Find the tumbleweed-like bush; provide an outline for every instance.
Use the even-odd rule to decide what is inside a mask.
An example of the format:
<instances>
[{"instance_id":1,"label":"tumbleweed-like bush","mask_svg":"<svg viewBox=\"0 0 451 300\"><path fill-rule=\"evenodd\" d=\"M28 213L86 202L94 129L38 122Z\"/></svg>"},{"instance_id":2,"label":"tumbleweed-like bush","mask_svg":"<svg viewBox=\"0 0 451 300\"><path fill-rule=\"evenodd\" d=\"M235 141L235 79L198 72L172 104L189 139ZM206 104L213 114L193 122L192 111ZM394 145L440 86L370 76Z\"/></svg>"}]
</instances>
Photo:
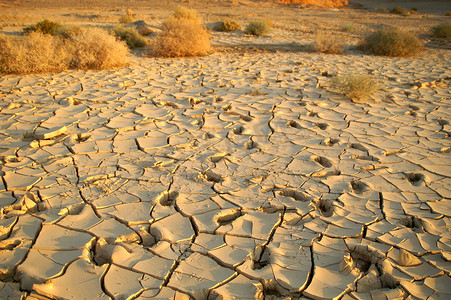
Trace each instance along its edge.
<instances>
[{"instance_id":1,"label":"tumbleweed-like bush","mask_svg":"<svg viewBox=\"0 0 451 300\"><path fill-rule=\"evenodd\" d=\"M240 24L236 21L231 19L225 19L217 24L214 29L214 30L224 32L231 32L237 30L241 30L242 28Z\"/></svg>"},{"instance_id":2,"label":"tumbleweed-like bush","mask_svg":"<svg viewBox=\"0 0 451 300\"><path fill-rule=\"evenodd\" d=\"M451 36L451 22L448 21L440 24L436 26L432 27L432 32L434 37L441 38L450 38Z\"/></svg>"},{"instance_id":3,"label":"tumbleweed-like bush","mask_svg":"<svg viewBox=\"0 0 451 300\"><path fill-rule=\"evenodd\" d=\"M336 75L330 79L330 87L331 91L344 95L352 100L363 100L365 99L377 91L378 83L372 76L366 75L342 74L344 75Z\"/></svg>"},{"instance_id":4,"label":"tumbleweed-like bush","mask_svg":"<svg viewBox=\"0 0 451 300\"><path fill-rule=\"evenodd\" d=\"M201 22L200 18L195 10L182 6L178 6L174 11L173 16L174 18L181 19L181 18L186 19L190 19L199 21L199 23Z\"/></svg>"},{"instance_id":5,"label":"tumbleweed-like bush","mask_svg":"<svg viewBox=\"0 0 451 300\"><path fill-rule=\"evenodd\" d=\"M0 35L0 72L8 74L12 73L23 74L49 72L59 72L68 68L70 63L71 57L70 51L66 46L66 42L59 37L43 34L39 32L31 32L29 35L21 37L17 36L12 36Z\"/></svg>"},{"instance_id":6,"label":"tumbleweed-like bush","mask_svg":"<svg viewBox=\"0 0 451 300\"><path fill-rule=\"evenodd\" d=\"M271 31L271 29L267 22L263 21L255 21L248 24L245 29L246 33L251 34L257 36L265 35L270 33Z\"/></svg>"},{"instance_id":7,"label":"tumbleweed-like bush","mask_svg":"<svg viewBox=\"0 0 451 300\"><path fill-rule=\"evenodd\" d=\"M361 46L362 49L376 55L389 56L412 56L420 52L423 48L423 44L419 38L410 32L392 27L386 26L366 36Z\"/></svg>"},{"instance_id":8,"label":"tumbleweed-like bush","mask_svg":"<svg viewBox=\"0 0 451 300\"><path fill-rule=\"evenodd\" d=\"M340 54L344 53L345 49L345 45L343 42L343 37L337 35L329 32L321 31L316 34L316 41L313 47L313 49L317 52L329 54Z\"/></svg>"},{"instance_id":9,"label":"tumbleweed-like bush","mask_svg":"<svg viewBox=\"0 0 451 300\"><path fill-rule=\"evenodd\" d=\"M153 47L153 51L155 55L165 57L187 57L200 56L208 53L211 49L210 40L210 34L202 24L200 18L192 13L181 13L177 11L165 21L163 22L161 31L156 38Z\"/></svg>"},{"instance_id":10,"label":"tumbleweed-like bush","mask_svg":"<svg viewBox=\"0 0 451 300\"><path fill-rule=\"evenodd\" d=\"M0 35L0 72L8 74L13 73L20 74L53 72L59 72L69 68L92 69L107 69L122 66L126 64L128 60L128 49L124 42L118 40L113 36L104 30L93 28L88 29L82 29L78 32L69 34L66 38L59 35L55 36L38 32L31 32L24 36L12 36Z\"/></svg>"},{"instance_id":11,"label":"tumbleweed-like bush","mask_svg":"<svg viewBox=\"0 0 451 300\"><path fill-rule=\"evenodd\" d=\"M130 49L138 48L139 47L143 47L147 45L145 38L140 34L139 35L138 31L133 28L120 26L115 26L112 30L113 35L117 37L119 39L125 42Z\"/></svg>"},{"instance_id":12,"label":"tumbleweed-like bush","mask_svg":"<svg viewBox=\"0 0 451 300\"><path fill-rule=\"evenodd\" d=\"M83 30L78 34L71 37L71 52L73 53L72 62L72 67L80 69L109 69L126 65L128 62L128 48L124 42L117 39L106 31L98 28L92 28Z\"/></svg>"},{"instance_id":13,"label":"tumbleweed-like bush","mask_svg":"<svg viewBox=\"0 0 451 300\"><path fill-rule=\"evenodd\" d=\"M44 19L36 24L28 27L23 28L24 33L39 32L43 34L57 35L62 28L63 27L60 23L48 20L49 19Z\"/></svg>"}]
</instances>

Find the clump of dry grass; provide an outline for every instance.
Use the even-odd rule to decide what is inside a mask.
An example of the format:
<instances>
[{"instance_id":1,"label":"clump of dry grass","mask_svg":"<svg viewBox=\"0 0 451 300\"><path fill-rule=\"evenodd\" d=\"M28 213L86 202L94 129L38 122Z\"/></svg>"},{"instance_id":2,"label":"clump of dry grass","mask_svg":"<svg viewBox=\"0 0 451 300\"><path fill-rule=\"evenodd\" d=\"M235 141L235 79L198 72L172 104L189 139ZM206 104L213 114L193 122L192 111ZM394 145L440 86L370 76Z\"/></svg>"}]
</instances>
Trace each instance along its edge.
<instances>
[{"instance_id":1,"label":"clump of dry grass","mask_svg":"<svg viewBox=\"0 0 451 300\"><path fill-rule=\"evenodd\" d=\"M43 34L40 32L32 32L24 37L0 35L0 73L18 73L22 74L48 72L59 72L68 68L70 63L71 57L70 51L67 49L65 41L61 38Z\"/></svg>"},{"instance_id":2,"label":"clump of dry grass","mask_svg":"<svg viewBox=\"0 0 451 300\"><path fill-rule=\"evenodd\" d=\"M34 25L26 27L22 30L25 34L29 34L33 32L37 32L49 35L60 36L64 38L68 38L73 35L78 34L81 30L82 27L73 25L63 25L57 22L51 21L47 19L43 19L45 20L41 21Z\"/></svg>"},{"instance_id":3,"label":"clump of dry grass","mask_svg":"<svg viewBox=\"0 0 451 300\"><path fill-rule=\"evenodd\" d=\"M322 53L331 54L340 54L344 53L345 49L345 46L343 42L343 37L337 35L330 32L320 31L316 34L316 41L313 47L314 51Z\"/></svg>"},{"instance_id":4,"label":"clump of dry grass","mask_svg":"<svg viewBox=\"0 0 451 300\"><path fill-rule=\"evenodd\" d=\"M400 6L397 6L393 8L390 11L391 13L405 16L409 15L409 11L406 9Z\"/></svg>"},{"instance_id":5,"label":"clump of dry grass","mask_svg":"<svg viewBox=\"0 0 451 300\"><path fill-rule=\"evenodd\" d=\"M408 10L402 7L398 6L397 6L390 10L391 13L400 15L405 16L413 15L417 14L418 10L417 8L413 8L410 10Z\"/></svg>"},{"instance_id":6,"label":"clump of dry grass","mask_svg":"<svg viewBox=\"0 0 451 300\"><path fill-rule=\"evenodd\" d=\"M156 38L153 47L153 51L155 55L165 57L190 57L203 55L207 53L211 50L210 39L210 34L205 27L201 24L201 20L194 11L184 8L178 8L173 15L162 24L162 30Z\"/></svg>"},{"instance_id":7,"label":"clump of dry grass","mask_svg":"<svg viewBox=\"0 0 451 300\"><path fill-rule=\"evenodd\" d=\"M73 68L86 69L109 69L126 65L128 62L128 48L124 42L118 40L106 31L98 28L91 28L82 31L71 38L71 46L73 55L71 63Z\"/></svg>"},{"instance_id":8,"label":"clump of dry grass","mask_svg":"<svg viewBox=\"0 0 451 300\"><path fill-rule=\"evenodd\" d=\"M119 23L126 24L132 23L134 20L134 18L132 16L128 15L123 15L119 17Z\"/></svg>"},{"instance_id":9,"label":"clump of dry grass","mask_svg":"<svg viewBox=\"0 0 451 300\"><path fill-rule=\"evenodd\" d=\"M147 45L145 38L142 36L133 28L128 27L128 28L121 26L115 26L112 30L113 35L120 40L124 41L130 49L138 48L139 47L143 47Z\"/></svg>"},{"instance_id":10,"label":"clump of dry grass","mask_svg":"<svg viewBox=\"0 0 451 300\"><path fill-rule=\"evenodd\" d=\"M179 19L187 19L198 20L200 23L200 19L195 10L182 6L177 6L175 10L174 9L173 17Z\"/></svg>"},{"instance_id":11,"label":"clump of dry grass","mask_svg":"<svg viewBox=\"0 0 451 300\"><path fill-rule=\"evenodd\" d=\"M93 28L91 29L83 29L79 32L66 38L58 35L54 36L37 32L32 32L22 37L0 35L0 73L14 73L21 74L51 72L59 72L69 68L90 69L107 69L122 66L127 63L128 55L128 49L124 42L117 41L115 37L100 29Z\"/></svg>"},{"instance_id":12,"label":"clump of dry grass","mask_svg":"<svg viewBox=\"0 0 451 300\"><path fill-rule=\"evenodd\" d=\"M215 30L217 31L226 32L231 32L237 30L241 30L242 28L240 24L236 21L231 19L225 19L217 24L217 26L215 26Z\"/></svg>"},{"instance_id":13,"label":"clump of dry grass","mask_svg":"<svg viewBox=\"0 0 451 300\"><path fill-rule=\"evenodd\" d=\"M375 10L378 12L388 12L390 11L386 8L384 7L380 7Z\"/></svg>"},{"instance_id":14,"label":"clump of dry grass","mask_svg":"<svg viewBox=\"0 0 451 300\"><path fill-rule=\"evenodd\" d=\"M447 21L449 22L445 22L431 28L434 37L441 38L450 38L451 36L451 22Z\"/></svg>"},{"instance_id":15,"label":"clump of dry grass","mask_svg":"<svg viewBox=\"0 0 451 300\"><path fill-rule=\"evenodd\" d=\"M334 92L345 95L352 100L363 100L376 92L378 87L378 82L372 77L368 75L361 75L346 74L342 75L336 75L330 79L330 89Z\"/></svg>"},{"instance_id":16,"label":"clump of dry grass","mask_svg":"<svg viewBox=\"0 0 451 300\"><path fill-rule=\"evenodd\" d=\"M271 28L266 21L256 21L249 23L246 27L246 33L251 34L257 36L265 35L270 33L271 32Z\"/></svg>"},{"instance_id":17,"label":"clump of dry grass","mask_svg":"<svg viewBox=\"0 0 451 300\"><path fill-rule=\"evenodd\" d=\"M26 27L23 29L24 33L39 32L44 34L57 35L62 28L63 26L59 23L51 21L47 19L44 19L36 24L31 26Z\"/></svg>"},{"instance_id":18,"label":"clump of dry grass","mask_svg":"<svg viewBox=\"0 0 451 300\"><path fill-rule=\"evenodd\" d=\"M342 31L352 33L350 32L354 32L356 29L354 25L352 24L346 24L342 26Z\"/></svg>"},{"instance_id":19,"label":"clump of dry grass","mask_svg":"<svg viewBox=\"0 0 451 300\"><path fill-rule=\"evenodd\" d=\"M389 56L412 56L420 52L423 48L423 44L417 36L409 32L392 27L386 26L368 35L364 40L360 46L364 50L376 55Z\"/></svg>"}]
</instances>

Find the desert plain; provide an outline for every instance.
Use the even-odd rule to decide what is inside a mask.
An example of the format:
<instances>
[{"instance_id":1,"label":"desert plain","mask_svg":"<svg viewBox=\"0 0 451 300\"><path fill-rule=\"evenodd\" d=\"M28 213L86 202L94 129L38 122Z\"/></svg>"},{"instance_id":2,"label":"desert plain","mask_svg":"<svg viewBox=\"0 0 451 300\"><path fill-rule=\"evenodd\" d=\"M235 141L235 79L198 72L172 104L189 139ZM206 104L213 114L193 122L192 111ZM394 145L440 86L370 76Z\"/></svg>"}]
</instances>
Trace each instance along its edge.
<instances>
[{"instance_id":1,"label":"desert plain","mask_svg":"<svg viewBox=\"0 0 451 300\"><path fill-rule=\"evenodd\" d=\"M451 299L451 173L450 108L451 50L449 39L432 38L430 28L451 18L444 13L451 10L449 1L350 1L348 7L338 8L280 4L267 1L112 1L1 1L0 22L2 33L13 35L45 18L63 23L107 27L118 23L120 16L131 10L136 20L143 20L156 32L147 38L151 45L163 22L177 4L195 9L208 27L226 17L235 19L244 26L252 20L269 19L274 24L271 34L255 37L243 32L211 32L212 51L208 55L190 58L163 58L146 55L146 48L131 51L129 66L108 70L70 70L58 73L0 75L0 299L421 299ZM411 57L385 57L364 53L356 47L364 35L382 24L401 27L417 34L425 44L423 52ZM329 90L333 74L369 74L378 80L377 92L360 102ZM344 54L324 54L309 50L318 30L333 32L347 42ZM419 11L407 17L385 12L398 5Z\"/></svg>"}]
</instances>

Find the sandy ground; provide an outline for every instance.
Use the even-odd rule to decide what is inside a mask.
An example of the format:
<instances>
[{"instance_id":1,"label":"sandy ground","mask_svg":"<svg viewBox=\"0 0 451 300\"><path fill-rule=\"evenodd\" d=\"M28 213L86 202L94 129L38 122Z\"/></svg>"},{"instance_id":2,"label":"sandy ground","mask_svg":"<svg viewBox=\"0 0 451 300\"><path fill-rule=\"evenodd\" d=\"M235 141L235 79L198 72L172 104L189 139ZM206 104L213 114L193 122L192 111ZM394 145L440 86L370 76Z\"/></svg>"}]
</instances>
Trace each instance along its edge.
<instances>
[{"instance_id":1,"label":"sandy ground","mask_svg":"<svg viewBox=\"0 0 451 300\"><path fill-rule=\"evenodd\" d=\"M213 33L212 41L218 51L202 58L180 59L145 58L137 50L129 67L104 71L80 71L22 76L12 75L0 77L0 208L0 299L86 299L103 298L126 299L279 299L283 298L346 299L451 299L451 222L450 61L449 42L431 38L429 27L447 19L440 13L403 17L360 9L339 10L287 8L266 4L236 11L242 1L224 1L220 10L191 1L188 5L200 8L209 24L226 15L238 16L244 26L249 19L270 14L277 21L271 36L256 38L239 33ZM361 37L360 33L383 23L402 24L420 34L427 45L424 53L412 58L391 58L366 55L350 47L345 55L324 55L304 51L318 28L328 28L343 36L352 47ZM31 3L20 12L13 6L1 11L4 32L12 33L46 15L69 23L112 24L124 10L48 8L33 12ZM378 92L365 102L354 102L329 90L329 75L339 73L370 73L380 81ZM171 7L162 4L153 10L134 11L156 28ZM353 24L358 32L342 32L342 24Z\"/></svg>"}]
</instances>

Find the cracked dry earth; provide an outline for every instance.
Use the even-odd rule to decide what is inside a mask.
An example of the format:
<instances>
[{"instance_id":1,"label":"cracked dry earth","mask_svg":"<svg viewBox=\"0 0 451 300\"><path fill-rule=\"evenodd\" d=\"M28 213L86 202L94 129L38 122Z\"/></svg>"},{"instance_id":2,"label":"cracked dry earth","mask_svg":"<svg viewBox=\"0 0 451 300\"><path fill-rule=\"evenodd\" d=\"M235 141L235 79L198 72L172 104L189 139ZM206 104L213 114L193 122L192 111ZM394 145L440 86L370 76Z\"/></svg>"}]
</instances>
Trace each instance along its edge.
<instances>
[{"instance_id":1,"label":"cracked dry earth","mask_svg":"<svg viewBox=\"0 0 451 300\"><path fill-rule=\"evenodd\" d=\"M395 298L450 299L451 244L450 113L449 73L451 60L447 52L429 53L416 58L383 58L363 55L329 56L305 53L248 53L216 53L203 58L174 60L136 58L130 67L111 71L72 71L56 74L1 77L0 140L1 160L0 299L17 299L24 296L34 299L50 298L179 299L267 299L294 298L391 299ZM354 102L328 90L328 75L335 72L370 72L382 82L378 93L366 102Z\"/></svg>"}]
</instances>

